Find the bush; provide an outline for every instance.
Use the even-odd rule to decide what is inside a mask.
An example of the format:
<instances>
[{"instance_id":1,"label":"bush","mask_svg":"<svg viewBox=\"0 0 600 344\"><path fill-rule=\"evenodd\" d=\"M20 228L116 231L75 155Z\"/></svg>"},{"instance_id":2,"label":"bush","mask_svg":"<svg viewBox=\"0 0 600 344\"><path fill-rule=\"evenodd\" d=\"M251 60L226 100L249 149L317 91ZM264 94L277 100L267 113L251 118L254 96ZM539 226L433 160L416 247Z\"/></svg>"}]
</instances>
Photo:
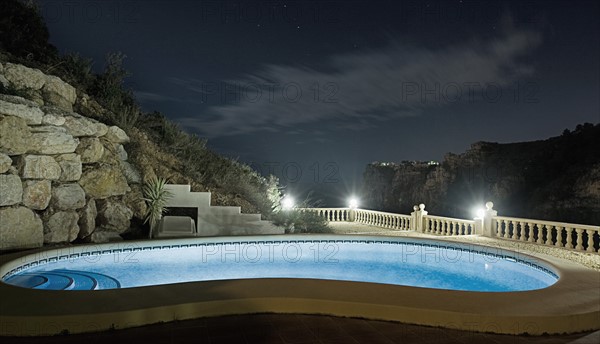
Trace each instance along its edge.
<instances>
[{"instance_id":1,"label":"bush","mask_svg":"<svg viewBox=\"0 0 600 344\"><path fill-rule=\"evenodd\" d=\"M58 55L58 51L55 47L48 43L49 33L44 21L37 7L31 2L26 3L22 1L14 0L2 0L0 3L0 48L10 52L17 57L29 60L35 60L44 63L48 63L54 61Z\"/></svg>"},{"instance_id":2,"label":"bush","mask_svg":"<svg viewBox=\"0 0 600 344\"><path fill-rule=\"evenodd\" d=\"M316 212L304 211L297 209L292 209L290 210L281 210L273 215L273 224L280 227L284 227L286 233L332 233L333 231L324 217L318 215Z\"/></svg>"}]
</instances>

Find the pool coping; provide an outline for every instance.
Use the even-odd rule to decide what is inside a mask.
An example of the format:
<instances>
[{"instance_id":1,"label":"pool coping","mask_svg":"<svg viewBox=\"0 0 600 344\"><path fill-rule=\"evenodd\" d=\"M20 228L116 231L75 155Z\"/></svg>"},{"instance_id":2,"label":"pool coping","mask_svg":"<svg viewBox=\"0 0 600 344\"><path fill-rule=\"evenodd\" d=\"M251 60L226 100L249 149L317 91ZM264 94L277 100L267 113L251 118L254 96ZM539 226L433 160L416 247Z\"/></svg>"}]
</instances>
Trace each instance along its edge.
<instances>
[{"instance_id":1,"label":"pool coping","mask_svg":"<svg viewBox=\"0 0 600 344\"><path fill-rule=\"evenodd\" d=\"M410 287L361 282L306 279L257 279L210 281L96 291L52 291L27 289L0 283L0 336L39 336L63 333L80 333L140 326L154 323L224 315L260 313L285 313L318 314L396 321L419 325L435 326L480 332L539 335L544 334L572 333L600 329L600 273L570 261L540 254L536 257L524 253L495 248L503 253L512 252L523 259L549 266L561 278L553 285L545 289L517 292L473 292ZM250 237L223 237L155 240L114 243L40 250L0 256L0 276L3 276L19 265L25 264L42 256L68 257L93 247L102 249L119 249L134 253L133 248L158 247L207 242L238 242L312 240L426 241L438 245L489 250L489 246L438 239L350 235L266 235Z\"/></svg>"}]
</instances>

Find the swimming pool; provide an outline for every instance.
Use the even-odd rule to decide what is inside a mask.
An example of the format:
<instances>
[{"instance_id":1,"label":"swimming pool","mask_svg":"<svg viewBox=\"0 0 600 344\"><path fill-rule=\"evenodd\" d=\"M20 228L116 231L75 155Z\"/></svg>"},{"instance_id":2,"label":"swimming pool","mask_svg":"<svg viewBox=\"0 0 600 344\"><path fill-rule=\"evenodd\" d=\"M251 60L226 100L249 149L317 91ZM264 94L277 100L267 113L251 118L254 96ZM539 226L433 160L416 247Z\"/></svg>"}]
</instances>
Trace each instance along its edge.
<instances>
[{"instance_id":1,"label":"swimming pool","mask_svg":"<svg viewBox=\"0 0 600 344\"><path fill-rule=\"evenodd\" d=\"M37 336L100 331L125 328L170 321L238 314L273 313L315 314L397 321L406 323L483 332L514 334L570 333L599 329L600 303L598 284L600 273L570 261L523 251L508 251L496 247L434 239L338 235L266 235L262 236L172 239L76 246L0 255L0 325L0 336ZM430 287L393 284L398 276L411 277L422 275L403 269L403 264L411 260L435 266L445 261L444 268L429 271L443 282L465 270L479 271L482 276L504 276L498 281L516 280L524 265L543 283L536 288L527 282L527 291L482 291L456 290L443 284ZM89 290L77 290L78 281L68 290L44 290L12 285L4 282L25 274L47 273L54 269L68 269L72 275L93 274L96 281L79 282L79 286L93 289L95 284L118 283L118 287ZM204 273L187 282L174 276L189 270L167 267L155 270L157 261L164 261L165 256L176 266L194 259ZM368 273L355 282L352 265L342 267L342 261L359 259ZM311 268L309 277L299 274L303 265ZM115 274L121 265L131 277ZM255 275L257 265L264 265L262 275ZM502 286L503 290L523 288L518 283L510 287ZM507 265L509 270L499 273L498 268ZM479 284L464 280L459 284ZM330 274L336 266L338 275ZM317 270L328 275L314 275ZM103 265L105 270L94 270ZM35 287L35 281L26 286Z\"/></svg>"},{"instance_id":2,"label":"swimming pool","mask_svg":"<svg viewBox=\"0 0 600 344\"><path fill-rule=\"evenodd\" d=\"M425 240L410 239L360 240L323 239L309 240L301 237L295 240L271 240L230 242L206 240L194 243L154 246L135 244L119 248L98 249L91 245L87 251L60 254L56 256L43 257L14 269L2 277L3 282L20 287L51 290L94 290L127 288L201 281L276 278L298 278L376 283L438 289L486 292L501 292L535 290L548 287L558 280L557 274L546 264L529 260L514 252L484 249L462 245L433 243Z\"/></svg>"}]
</instances>

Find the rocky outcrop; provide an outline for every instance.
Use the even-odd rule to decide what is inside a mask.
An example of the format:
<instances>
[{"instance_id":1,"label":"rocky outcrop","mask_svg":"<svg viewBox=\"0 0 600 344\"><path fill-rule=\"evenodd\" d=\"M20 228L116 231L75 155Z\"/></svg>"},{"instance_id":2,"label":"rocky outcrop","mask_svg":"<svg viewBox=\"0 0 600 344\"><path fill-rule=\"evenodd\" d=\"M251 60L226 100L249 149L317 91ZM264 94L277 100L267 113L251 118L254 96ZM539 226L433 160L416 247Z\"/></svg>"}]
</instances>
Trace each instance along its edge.
<instances>
[{"instance_id":1,"label":"rocky outcrop","mask_svg":"<svg viewBox=\"0 0 600 344\"><path fill-rule=\"evenodd\" d=\"M82 208L85 204L85 197L86 195L82 188L77 184L62 184L64 185L57 186L52 189L52 197L51 201L53 208L61 210L72 210Z\"/></svg>"},{"instance_id":2,"label":"rocky outcrop","mask_svg":"<svg viewBox=\"0 0 600 344\"><path fill-rule=\"evenodd\" d=\"M0 173L4 173L8 171L12 164L12 160L8 155L1 153L0 154Z\"/></svg>"},{"instance_id":3,"label":"rocky outcrop","mask_svg":"<svg viewBox=\"0 0 600 344\"><path fill-rule=\"evenodd\" d=\"M125 176L118 166L108 165L103 165L99 167L86 170L79 181L79 183L88 195L97 199L104 199L113 196L123 195L130 190Z\"/></svg>"},{"instance_id":4,"label":"rocky outcrop","mask_svg":"<svg viewBox=\"0 0 600 344\"><path fill-rule=\"evenodd\" d=\"M48 244L52 244L70 242L74 241L78 236L79 232L78 219L78 214L73 211L59 211L48 216L48 217L44 224L44 243Z\"/></svg>"},{"instance_id":5,"label":"rocky outcrop","mask_svg":"<svg viewBox=\"0 0 600 344\"><path fill-rule=\"evenodd\" d=\"M31 131L25 120L19 117L0 115L0 152L11 156L24 154L30 150L31 144Z\"/></svg>"},{"instance_id":6,"label":"rocky outcrop","mask_svg":"<svg viewBox=\"0 0 600 344\"><path fill-rule=\"evenodd\" d=\"M447 154L439 165L425 162L375 163L369 165L364 174L364 192L366 208L403 213L410 212L414 204L424 203L431 214L463 218L472 218L472 208L491 200L500 215L592 224L600 224L600 155L597 151L600 146L600 124L579 125L574 132L567 131L561 136L542 141L505 144L480 142L473 144L469 150L462 154Z\"/></svg>"},{"instance_id":7,"label":"rocky outcrop","mask_svg":"<svg viewBox=\"0 0 600 344\"><path fill-rule=\"evenodd\" d=\"M42 246L44 239L44 230L42 221L38 215L33 211L24 206L0 208L0 250L33 248Z\"/></svg>"},{"instance_id":8,"label":"rocky outcrop","mask_svg":"<svg viewBox=\"0 0 600 344\"><path fill-rule=\"evenodd\" d=\"M94 199L89 199L84 207L78 212L79 216L78 224L80 229L78 237L82 239L88 237L93 233L96 228L96 222L97 212L96 203Z\"/></svg>"},{"instance_id":9,"label":"rocky outcrop","mask_svg":"<svg viewBox=\"0 0 600 344\"><path fill-rule=\"evenodd\" d=\"M97 220L97 225L105 230L122 233L129 229L130 221L133 216L133 213L127 206L120 202L116 202L112 200L105 199L97 201L97 209L98 213Z\"/></svg>"},{"instance_id":10,"label":"rocky outcrop","mask_svg":"<svg viewBox=\"0 0 600 344\"><path fill-rule=\"evenodd\" d=\"M0 175L0 206L8 206L18 204L22 201L23 190L21 181L20 177L16 175L9 174L7 175Z\"/></svg>"},{"instance_id":11,"label":"rocky outcrop","mask_svg":"<svg viewBox=\"0 0 600 344\"><path fill-rule=\"evenodd\" d=\"M128 230L134 213L128 206L135 208L135 214L142 217L145 204L137 187L135 193L130 194L130 184L142 182L138 171L127 162L128 154L123 144L129 142L129 136L120 128L104 124L95 119L73 112L73 105L77 103L98 106L97 111L105 111L85 95L81 95L85 100L79 99L76 89L56 76L46 75L38 70L15 64L0 64L0 81L6 89L18 90L19 96L0 94L0 227L1 249L14 249L38 247L44 244L68 243L78 239L95 242L103 242L117 240L120 234Z\"/></svg>"},{"instance_id":12,"label":"rocky outcrop","mask_svg":"<svg viewBox=\"0 0 600 344\"><path fill-rule=\"evenodd\" d=\"M36 210L43 210L47 208L50 202L52 195L51 183L50 180L28 180L24 183L23 200L23 205L31 209Z\"/></svg>"}]
</instances>

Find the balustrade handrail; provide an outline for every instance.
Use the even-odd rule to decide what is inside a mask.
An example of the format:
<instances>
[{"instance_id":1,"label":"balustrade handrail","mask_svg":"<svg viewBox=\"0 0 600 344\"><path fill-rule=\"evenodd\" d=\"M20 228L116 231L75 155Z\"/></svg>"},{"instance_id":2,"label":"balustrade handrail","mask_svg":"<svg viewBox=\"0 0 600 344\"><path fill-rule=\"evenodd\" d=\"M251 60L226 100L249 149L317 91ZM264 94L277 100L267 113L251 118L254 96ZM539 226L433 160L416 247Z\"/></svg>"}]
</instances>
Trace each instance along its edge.
<instances>
[{"instance_id":1,"label":"balustrade handrail","mask_svg":"<svg viewBox=\"0 0 600 344\"><path fill-rule=\"evenodd\" d=\"M474 223L475 221L476 220L472 220L455 218L446 217L434 215L423 215L424 218L436 219L441 220L450 221L463 222Z\"/></svg>"},{"instance_id":2,"label":"balustrade handrail","mask_svg":"<svg viewBox=\"0 0 600 344\"><path fill-rule=\"evenodd\" d=\"M357 208L355 211L367 212L372 213L382 214L387 215L405 217L409 218L412 216L410 215L396 213L386 212L374 210L364 209Z\"/></svg>"},{"instance_id":3,"label":"balustrade handrail","mask_svg":"<svg viewBox=\"0 0 600 344\"><path fill-rule=\"evenodd\" d=\"M315 207L312 207L308 208L297 208L295 209L302 210L348 210L351 208L345 207L330 207L324 208L320 207L314 208Z\"/></svg>"},{"instance_id":4,"label":"balustrade handrail","mask_svg":"<svg viewBox=\"0 0 600 344\"><path fill-rule=\"evenodd\" d=\"M596 231L600 231L600 226L589 225L569 223L544 220L524 218L520 218L504 216L495 216L491 218L494 220L506 220L518 222L534 223L538 224L542 224L546 225L563 227L583 229L587 229Z\"/></svg>"}]
</instances>

